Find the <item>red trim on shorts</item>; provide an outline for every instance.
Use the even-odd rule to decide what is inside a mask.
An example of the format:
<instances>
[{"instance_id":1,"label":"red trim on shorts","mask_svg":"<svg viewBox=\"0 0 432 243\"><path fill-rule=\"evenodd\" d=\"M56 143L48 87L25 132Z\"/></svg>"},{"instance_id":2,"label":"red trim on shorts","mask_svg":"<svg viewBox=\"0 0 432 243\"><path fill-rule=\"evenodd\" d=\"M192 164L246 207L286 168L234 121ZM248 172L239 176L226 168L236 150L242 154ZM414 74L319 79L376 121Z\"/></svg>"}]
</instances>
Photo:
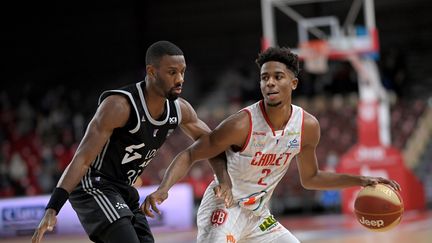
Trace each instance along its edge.
<instances>
[{"instance_id":1,"label":"red trim on shorts","mask_svg":"<svg viewBox=\"0 0 432 243\"><path fill-rule=\"evenodd\" d=\"M247 138L240 151L238 152L243 152L247 147L249 143L252 132L252 116L251 112L247 109L243 109L242 111L246 111L249 117L249 127L250 125Z\"/></svg>"}]
</instances>

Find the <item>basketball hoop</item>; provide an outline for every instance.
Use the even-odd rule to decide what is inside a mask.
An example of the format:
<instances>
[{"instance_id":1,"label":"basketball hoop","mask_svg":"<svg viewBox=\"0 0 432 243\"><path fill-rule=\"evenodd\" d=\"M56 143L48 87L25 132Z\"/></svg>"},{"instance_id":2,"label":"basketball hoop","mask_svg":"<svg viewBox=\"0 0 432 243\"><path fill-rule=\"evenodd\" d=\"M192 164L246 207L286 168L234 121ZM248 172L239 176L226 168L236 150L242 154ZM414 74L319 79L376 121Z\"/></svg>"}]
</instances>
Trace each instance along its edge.
<instances>
[{"instance_id":1,"label":"basketball hoop","mask_svg":"<svg viewBox=\"0 0 432 243\"><path fill-rule=\"evenodd\" d=\"M329 49L328 42L324 40L312 40L300 44L299 48L300 50L300 56L304 59L305 65L305 70L310 73L317 74L322 74L328 72L328 61Z\"/></svg>"}]
</instances>

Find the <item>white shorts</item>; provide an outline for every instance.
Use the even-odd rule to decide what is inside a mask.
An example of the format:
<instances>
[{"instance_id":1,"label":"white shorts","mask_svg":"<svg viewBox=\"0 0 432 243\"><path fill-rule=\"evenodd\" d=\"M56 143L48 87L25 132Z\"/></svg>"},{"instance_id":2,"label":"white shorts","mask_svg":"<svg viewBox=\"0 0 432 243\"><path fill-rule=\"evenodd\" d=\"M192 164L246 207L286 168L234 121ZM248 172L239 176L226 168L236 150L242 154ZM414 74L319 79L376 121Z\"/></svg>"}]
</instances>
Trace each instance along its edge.
<instances>
[{"instance_id":1,"label":"white shorts","mask_svg":"<svg viewBox=\"0 0 432 243\"><path fill-rule=\"evenodd\" d=\"M259 216L255 215L253 212L238 205L228 209L224 206L224 202L216 198L213 191L214 182L207 188L198 211L197 220L198 231L197 242L200 243L220 242L235 243L252 243L277 242L298 243L301 242L272 216L268 208L263 209L264 213Z\"/></svg>"}]
</instances>

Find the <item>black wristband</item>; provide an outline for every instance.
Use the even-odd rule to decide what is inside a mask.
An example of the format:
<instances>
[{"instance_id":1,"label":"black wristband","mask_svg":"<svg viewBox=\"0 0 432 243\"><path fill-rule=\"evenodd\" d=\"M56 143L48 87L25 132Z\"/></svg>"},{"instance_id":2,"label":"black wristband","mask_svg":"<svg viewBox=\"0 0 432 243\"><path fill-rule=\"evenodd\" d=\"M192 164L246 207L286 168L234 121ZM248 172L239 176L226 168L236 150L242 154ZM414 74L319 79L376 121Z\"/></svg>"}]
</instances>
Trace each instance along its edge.
<instances>
[{"instance_id":1,"label":"black wristband","mask_svg":"<svg viewBox=\"0 0 432 243\"><path fill-rule=\"evenodd\" d=\"M60 187L56 187L58 188L55 188L48 203L46 207L46 209L53 209L56 211L56 215L57 215L62 207L68 199L69 197L69 193L64 189Z\"/></svg>"}]
</instances>

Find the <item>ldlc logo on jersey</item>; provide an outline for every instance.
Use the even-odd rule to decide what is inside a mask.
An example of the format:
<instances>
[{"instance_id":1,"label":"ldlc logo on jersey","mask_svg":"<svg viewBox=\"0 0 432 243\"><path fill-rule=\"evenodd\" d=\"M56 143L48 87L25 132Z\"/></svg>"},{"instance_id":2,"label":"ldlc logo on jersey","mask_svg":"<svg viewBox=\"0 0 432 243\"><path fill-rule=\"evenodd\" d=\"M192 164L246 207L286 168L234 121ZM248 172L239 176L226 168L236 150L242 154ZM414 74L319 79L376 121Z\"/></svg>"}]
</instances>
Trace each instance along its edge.
<instances>
[{"instance_id":1,"label":"ldlc logo on jersey","mask_svg":"<svg viewBox=\"0 0 432 243\"><path fill-rule=\"evenodd\" d=\"M289 141L288 145L286 146L289 148L294 149L299 148L300 145L297 139L295 137L293 140Z\"/></svg>"},{"instance_id":2,"label":"ldlc logo on jersey","mask_svg":"<svg viewBox=\"0 0 432 243\"><path fill-rule=\"evenodd\" d=\"M177 124L177 117L169 117L169 124Z\"/></svg>"}]
</instances>

